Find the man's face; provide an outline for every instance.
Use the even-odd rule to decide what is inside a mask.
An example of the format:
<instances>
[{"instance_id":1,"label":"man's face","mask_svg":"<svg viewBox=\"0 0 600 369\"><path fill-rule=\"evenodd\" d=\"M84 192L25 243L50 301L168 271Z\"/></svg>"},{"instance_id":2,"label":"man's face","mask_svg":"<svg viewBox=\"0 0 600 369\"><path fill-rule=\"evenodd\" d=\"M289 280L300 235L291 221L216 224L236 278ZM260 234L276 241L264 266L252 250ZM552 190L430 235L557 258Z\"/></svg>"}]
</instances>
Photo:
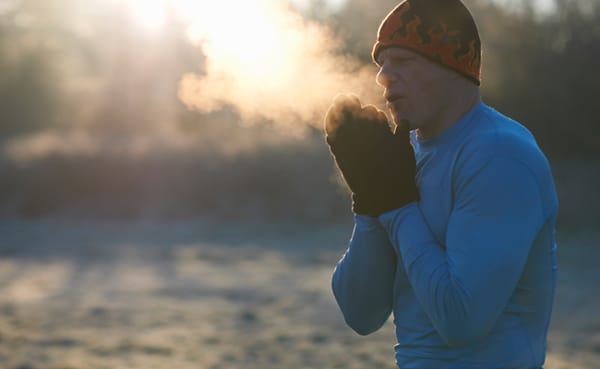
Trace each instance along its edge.
<instances>
[{"instance_id":1,"label":"man's face","mask_svg":"<svg viewBox=\"0 0 600 369\"><path fill-rule=\"evenodd\" d=\"M452 93L452 82L456 80L457 74L433 62L417 53L405 48L392 47L382 50L378 56L378 62L381 67L376 78L377 83L385 88L384 95L388 107L395 123L400 125L408 123L410 129L419 129L426 131L435 132L441 116L447 107L449 94Z\"/></svg>"}]
</instances>

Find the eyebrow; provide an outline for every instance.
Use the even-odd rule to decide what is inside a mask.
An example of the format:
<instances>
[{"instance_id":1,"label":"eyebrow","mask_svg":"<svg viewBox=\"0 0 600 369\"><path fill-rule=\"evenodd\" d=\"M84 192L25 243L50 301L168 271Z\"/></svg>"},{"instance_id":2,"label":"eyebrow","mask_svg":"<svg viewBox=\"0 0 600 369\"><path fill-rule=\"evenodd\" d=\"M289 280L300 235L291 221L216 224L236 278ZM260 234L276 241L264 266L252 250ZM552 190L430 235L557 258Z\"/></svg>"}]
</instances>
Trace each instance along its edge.
<instances>
[{"instance_id":1,"label":"eyebrow","mask_svg":"<svg viewBox=\"0 0 600 369\"><path fill-rule=\"evenodd\" d=\"M396 59L407 60L414 59L414 56L409 54L405 54L387 53L385 51L382 51L378 58L378 62L383 62L384 59L388 58L392 59Z\"/></svg>"},{"instance_id":2,"label":"eyebrow","mask_svg":"<svg viewBox=\"0 0 600 369\"><path fill-rule=\"evenodd\" d=\"M412 54L406 53L402 51L392 51L390 50L387 55L391 57L400 58L412 58L413 56Z\"/></svg>"}]
</instances>

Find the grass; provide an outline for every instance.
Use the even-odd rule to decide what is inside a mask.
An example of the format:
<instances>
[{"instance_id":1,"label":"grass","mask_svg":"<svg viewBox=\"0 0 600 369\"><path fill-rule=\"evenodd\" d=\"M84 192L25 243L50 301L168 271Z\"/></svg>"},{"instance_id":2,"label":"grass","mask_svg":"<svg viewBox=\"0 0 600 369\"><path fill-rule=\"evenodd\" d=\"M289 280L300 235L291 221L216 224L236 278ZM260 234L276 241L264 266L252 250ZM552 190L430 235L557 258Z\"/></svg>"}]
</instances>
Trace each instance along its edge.
<instances>
[{"instance_id":1,"label":"grass","mask_svg":"<svg viewBox=\"0 0 600 369\"><path fill-rule=\"evenodd\" d=\"M318 227L287 223L219 224L210 221L130 224L45 220L34 222L6 222L0 224L0 366L8 369L163 368L227 369L240 367L261 369L395 368L393 357L394 333L391 321L373 335L361 338L346 327L331 295L329 278L334 265L345 247L351 226L348 222ZM600 253L595 246L600 237L598 231L559 234L560 276L554 316L550 334L547 369L600 369L600 334L599 299L596 295L600 272L596 267Z\"/></svg>"}]
</instances>

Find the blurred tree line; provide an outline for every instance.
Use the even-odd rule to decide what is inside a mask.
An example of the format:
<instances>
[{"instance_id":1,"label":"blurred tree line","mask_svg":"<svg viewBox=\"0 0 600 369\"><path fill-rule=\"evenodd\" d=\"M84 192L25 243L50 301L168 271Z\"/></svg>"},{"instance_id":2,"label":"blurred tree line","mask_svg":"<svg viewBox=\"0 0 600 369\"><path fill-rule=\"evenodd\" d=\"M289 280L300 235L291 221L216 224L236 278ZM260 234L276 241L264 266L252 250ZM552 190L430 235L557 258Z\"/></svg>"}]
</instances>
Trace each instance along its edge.
<instances>
[{"instance_id":1,"label":"blurred tree line","mask_svg":"<svg viewBox=\"0 0 600 369\"><path fill-rule=\"evenodd\" d=\"M332 219L349 210L345 194L332 182L333 167L320 132L311 132L302 140L269 129L268 125L248 130L230 110L205 115L189 111L177 100L177 83L182 74L202 68L203 54L185 40L185 29L170 16L161 34L150 36L134 28L123 14L94 0L0 0L0 217L35 216L58 213L120 217L183 217L211 214ZM491 105L523 123L535 133L539 143L551 159L600 160L600 104L596 103L600 76L600 2L596 0L555 0L555 11L542 14L527 0L497 3L488 0L464 0L475 15L483 41L483 98ZM379 22L397 2L388 0L349 0L335 13L325 11L324 0L313 0L305 16L329 24L345 42L345 51L370 64L370 51ZM175 135L178 139L145 138L144 131L158 131L160 138ZM24 141L29 150L19 150Z\"/></svg>"}]
</instances>

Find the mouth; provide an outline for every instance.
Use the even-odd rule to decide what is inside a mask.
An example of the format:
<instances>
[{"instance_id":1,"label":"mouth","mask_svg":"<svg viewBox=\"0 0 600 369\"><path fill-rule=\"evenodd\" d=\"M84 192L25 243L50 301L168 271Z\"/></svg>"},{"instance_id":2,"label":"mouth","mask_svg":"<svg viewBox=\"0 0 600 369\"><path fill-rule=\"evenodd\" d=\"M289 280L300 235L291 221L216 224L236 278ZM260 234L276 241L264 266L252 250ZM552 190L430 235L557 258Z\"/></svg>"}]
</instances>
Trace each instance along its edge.
<instances>
[{"instance_id":1,"label":"mouth","mask_svg":"<svg viewBox=\"0 0 600 369\"><path fill-rule=\"evenodd\" d=\"M386 92L384 95L384 97L388 106L389 107L395 103L402 98L402 95L396 93L390 92Z\"/></svg>"},{"instance_id":2,"label":"mouth","mask_svg":"<svg viewBox=\"0 0 600 369\"><path fill-rule=\"evenodd\" d=\"M398 94L391 92L386 92L384 95L385 100L388 102L392 102L400 98L401 96Z\"/></svg>"},{"instance_id":3,"label":"mouth","mask_svg":"<svg viewBox=\"0 0 600 369\"><path fill-rule=\"evenodd\" d=\"M395 107L396 103L402 99L402 96L394 94L390 94L385 96L386 104L387 108L391 110L395 110Z\"/></svg>"}]
</instances>

